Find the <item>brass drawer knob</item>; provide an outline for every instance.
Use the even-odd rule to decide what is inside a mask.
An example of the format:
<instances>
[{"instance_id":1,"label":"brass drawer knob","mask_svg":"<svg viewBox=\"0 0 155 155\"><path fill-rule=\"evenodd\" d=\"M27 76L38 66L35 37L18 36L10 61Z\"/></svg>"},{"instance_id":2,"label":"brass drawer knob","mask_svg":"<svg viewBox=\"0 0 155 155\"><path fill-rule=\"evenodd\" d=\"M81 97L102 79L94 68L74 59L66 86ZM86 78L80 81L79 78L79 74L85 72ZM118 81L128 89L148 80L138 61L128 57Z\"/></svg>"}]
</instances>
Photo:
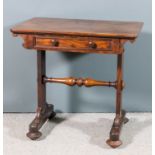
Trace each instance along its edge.
<instances>
[{"instance_id":1,"label":"brass drawer knob","mask_svg":"<svg viewBox=\"0 0 155 155\"><path fill-rule=\"evenodd\" d=\"M57 40L53 39L51 40L52 46L58 47L56 46L59 46L59 42Z\"/></svg>"},{"instance_id":2,"label":"brass drawer knob","mask_svg":"<svg viewBox=\"0 0 155 155\"><path fill-rule=\"evenodd\" d=\"M97 44L91 41L88 43L88 47L94 49L98 48L97 47Z\"/></svg>"}]
</instances>

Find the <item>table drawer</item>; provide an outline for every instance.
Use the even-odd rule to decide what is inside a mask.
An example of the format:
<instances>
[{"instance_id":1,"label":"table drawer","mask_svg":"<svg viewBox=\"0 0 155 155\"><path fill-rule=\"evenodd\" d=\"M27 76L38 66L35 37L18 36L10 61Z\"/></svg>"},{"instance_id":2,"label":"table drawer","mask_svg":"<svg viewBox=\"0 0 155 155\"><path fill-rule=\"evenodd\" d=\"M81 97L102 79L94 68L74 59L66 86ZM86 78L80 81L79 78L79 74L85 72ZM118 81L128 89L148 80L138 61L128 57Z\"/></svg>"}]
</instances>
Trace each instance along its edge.
<instances>
[{"instance_id":1,"label":"table drawer","mask_svg":"<svg viewBox=\"0 0 155 155\"><path fill-rule=\"evenodd\" d=\"M36 37L35 43L35 47L38 48L48 49L55 50L69 51L78 52L89 52L93 51L100 52L106 53L104 52L114 51L115 48L116 50L116 46L119 45L119 44L115 42L119 40L114 39L96 38L82 38L84 37L78 38L74 38L52 37Z\"/></svg>"}]
</instances>

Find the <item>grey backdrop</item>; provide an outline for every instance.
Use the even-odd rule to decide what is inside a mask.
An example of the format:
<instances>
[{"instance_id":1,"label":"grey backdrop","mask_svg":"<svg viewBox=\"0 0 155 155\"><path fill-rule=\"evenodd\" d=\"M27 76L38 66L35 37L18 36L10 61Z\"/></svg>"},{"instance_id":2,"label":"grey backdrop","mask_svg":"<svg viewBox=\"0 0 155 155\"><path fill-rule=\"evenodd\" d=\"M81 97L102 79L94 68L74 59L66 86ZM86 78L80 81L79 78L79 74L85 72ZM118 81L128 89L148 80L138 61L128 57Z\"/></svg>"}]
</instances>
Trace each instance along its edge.
<instances>
[{"instance_id":1,"label":"grey backdrop","mask_svg":"<svg viewBox=\"0 0 155 155\"><path fill-rule=\"evenodd\" d=\"M151 22L151 0L101 0L89 1L91 0L45 0L47 1L39 0L5 0L4 3L4 112L31 112L35 111L37 101L36 92L36 51L27 50L22 47L22 39L13 37L9 31L10 27L19 22L34 17L53 17L70 18L93 19L116 20L121 20L142 21L145 23L141 34L134 44L127 43L126 46L124 70L124 78L126 85L123 95L123 107L128 111L151 111L152 80L151 69L152 52L151 45L151 29L152 31ZM56 111L69 112L113 112L115 107L115 90L111 88L100 87L86 88L70 87L58 84L49 84L47 87L47 99L49 103L54 103ZM47 75L57 77L65 77L69 76L82 77L90 77L101 80L115 80L116 76L115 74L116 68L116 56L89 54L85 55L79 54L75 56L69 53L63 54L65 53L47 52Z\"/></svg>"}]
</instances>

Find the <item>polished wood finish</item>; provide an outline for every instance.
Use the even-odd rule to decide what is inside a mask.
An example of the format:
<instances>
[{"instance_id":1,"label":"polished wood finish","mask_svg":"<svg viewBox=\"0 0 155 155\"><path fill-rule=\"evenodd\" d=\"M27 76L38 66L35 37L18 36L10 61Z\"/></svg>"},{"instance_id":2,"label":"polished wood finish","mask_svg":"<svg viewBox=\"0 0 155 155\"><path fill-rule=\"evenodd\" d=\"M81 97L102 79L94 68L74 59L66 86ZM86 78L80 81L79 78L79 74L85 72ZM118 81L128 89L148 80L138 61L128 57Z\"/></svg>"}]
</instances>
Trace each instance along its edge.
<instances>
[{"instance_id":1,"label":"polished wood finish","mask_svg":"<svg viewBox=\"0 0 155 155\"><path fill-rule=\"evenodd\" d=\"M88 52L108 53L112 53L121 52L120 50L119 41L118 39L109 39L101 38L83 37L60 37L56 36L51 38L52 37L41 37L37 36L33 38L35 38L35 41L34 48L45 49L54 50L58 50L62 51L62 50L66 51L77 52L83 52L87 53Z\"/></svg>"},{"instance_id":2,"label":"polished wood finish","mask_svg":"<svg viewBox=\"0 0 155 155\"><path fill-rule=\"evenodd\" d=\"M83 86L83 85L87 87L98 86L105 86L117 88L117 82L111 82L95 80L91 78L72 78L74 77L66 78L50 78L44 77L44 82L56 83L60 83L65 84L69 86L75 86L73 85ZM124 86L123 80L121 84L122 90Z\"/></svg>"},{"instance_id":3,"label":"polished wood finish","mask_svg":"<svg viewBox=\"0 0 155 155\"><path fill-rule=\"evenodd\" d=\"M110 133L110 138L106 141L108 145L109 145L113 148L116 148L122 144L122 141L120 139L120 135L121 129L123 124L127 123L129 121L128 118L125 117L126 113L123 109L121 112L121 115L116 115L116 116L113 123Z\"/></svg>"},{"instance_id":4,"label":"polished wood finish","mask_svg":"<svg viewBox=\"0 0 155 155\"><path fill-rule=\"evenodd\" d=\"M47 104L46 99L46 83L60 83L72 86L76 85L89 87L96 86L103 86L114 87L116 90L116 114L110 133L109 139L107 140L107 144L114 148L119 147L122 143L120 139L120 135L121 129L123 124L129 120L125 116L125 112L122 108L122 91L124 87L123 74L123 65L124 49L124 45L127 41L134 42L138 35L142 27L143 23L141 22L130 22L112 21L90 20L68 19L46 18L34 18L14 26L11 30L14 36L19 36L23 38L23 46L28 49L37 49L37 63L38 77L37 81L38 85L38 100L37 113L35 118L32 122L29 127L28 137L34 140L40 137L42 133L39 130L42 126L49 118L53 118L55 116L55 112L53 110L53 105ZM103 81L95 80L91 78L75 78L71 77L65 78L47 78L45 68L46 60L46 50L52 51L71 52L91 53L104 54L115 54L117 57L117 77L116 81L112 82Z\"/></svg>"},{"instance_id":5,"label":"polished wood finish","mask_svg":"<svg viewBox=\"0 0 155 155\"><path fill-rule=\"evenodd\" d=\"M47 120L49 118L51 118L55 116L55 112L53 110L53 105L49 104L47 104L46 99L46 86L44 82L43 81L43 77L45 76L46 72L46 55L45 51L39 51L38 49L37 54L37 68L38 72L37 77L37 81L38 87L37 85L38 95L38 104L37 108L36 115L35 119L33 120L29 126L29 133L28 131L27 135L30 139L34 140L38 138L42 135L40 131L39 133L39 130L42 126Z\"/></svg>"},{"instance_id":6,"label":"polished wood finish","mask_svg":"<svg viewBox=\"0 0 155 155\"><path fill-rule=\"evenodd\" d=\"M70 19L68 19L48 18L33 18L31 19L14 26L11 30L13 33L18 34L44 34L42 35L48 34L65 35L69 35L69 36L73 35L78 36L86 36L101 37L120 38L135 39L137 36L142 26L142 22L131 22L113 21L93 20Z\"/></svg>"},{"instance_id":7,"label":"polished wood finish","mask_svg":"<svg viewBox=\"0 0 155 155\"><path fill-rule=\"evenodd\" d=\"M107 145L108 143L111 147L115 148L122 144L121 140L119 138L121 130L122 124L125 122L126 123L128 119L125 116L126 112L121 110L122 108L122 92L123 88L122 90L123 73L123 57L124 55L122 54L118 54L117 57L117 82L116 99L116 114L110 133L110 137L107 141Z\"/></svg>"}]
</instances>

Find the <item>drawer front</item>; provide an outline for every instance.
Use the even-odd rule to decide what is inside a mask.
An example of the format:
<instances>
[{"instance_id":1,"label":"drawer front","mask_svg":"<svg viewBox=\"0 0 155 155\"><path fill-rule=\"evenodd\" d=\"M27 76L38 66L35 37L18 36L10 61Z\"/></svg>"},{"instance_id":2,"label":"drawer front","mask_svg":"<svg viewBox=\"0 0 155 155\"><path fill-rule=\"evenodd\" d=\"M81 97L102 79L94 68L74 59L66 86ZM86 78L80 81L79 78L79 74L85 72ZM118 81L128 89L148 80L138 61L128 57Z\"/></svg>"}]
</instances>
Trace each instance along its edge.
<instances>
[{"instance_id":1,"label":"drawer front","mask_svg":"<svg viewBox=\"0 0 155 155\"><path fill-rule=\"evenodd\" d=\"M35 43L35 47L37 48L53 50L71 51L74 52L101 52L105 53L110 51L114 51L114 50L118 44L116 42L116 38L115 41L111 39L95 38L82 38L84 37L78 38L72 38L54 37L36 37ZM116 51L115 49L115 53Z\"/></svg>"}]
</instances>

